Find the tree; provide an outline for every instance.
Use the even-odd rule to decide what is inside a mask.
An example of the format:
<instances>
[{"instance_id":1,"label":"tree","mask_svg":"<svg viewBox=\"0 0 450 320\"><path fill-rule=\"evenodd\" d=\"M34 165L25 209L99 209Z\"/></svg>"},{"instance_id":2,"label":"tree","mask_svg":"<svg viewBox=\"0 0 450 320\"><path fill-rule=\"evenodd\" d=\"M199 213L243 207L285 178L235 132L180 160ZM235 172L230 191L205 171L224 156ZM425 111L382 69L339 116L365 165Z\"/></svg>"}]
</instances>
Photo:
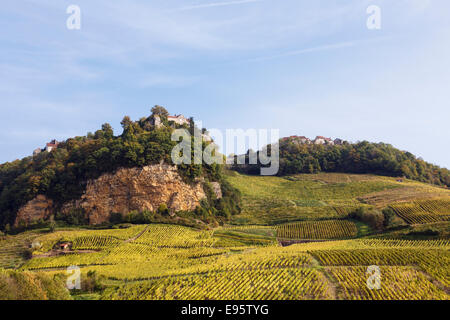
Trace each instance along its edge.
<instances>
[{"instance_id":1,"label":"tree","mask_svg":"<svg viewBox=\"0 0 450 320\"><path fill-rule=\"evenodd\" d=\"M110 139L112 138L114 134L112 126L108 123L106 123L102 125L102 130L106 139Z\"/></svg>"},{"instance_id":2,"label":"tree","mask_svg":"<svg viewBox=\"0 0 450 320\"><path fill-rule=\"evenodd\" d=\"M49 230L50 232L54 232L56 227L56 224L54 220L52 218L49 224Z\"/></svg>"},{"instance_id":3,"label":"tree","mask_svg":"<svg viewBox=\"0 0 450 320\"><path fill-rule=\"evenodd\" d=\"M165 203L161 203L158 208L158 210L157 210L159 214L164 215L168 215L169 213L169 211L167 205Z\"/></svg>"},{"instance_id":4,"label":"tree","mask_svg":"<svg viewBox=\"0 0 450 320\"><path fill-rule=\"evenodd\" d=\"M384 225L385 227L389 227L392 223L396 215L392 208L389 207L384 209L383 208L382 212L384 216Z\"/></svg>"},{"instance_id":5,"label":"tree","mask_svg":"<svg viewBox=\"0 0 450 320\"><path fill-rule=\"evenodd\" d=\"M164 107L157 105L156 105L151 109L152 115L156 115L166 117L170 114L168 112Z\"/></svg>"},{"instance_id":6,"label":"tree","mask_svg":"<svg viewBox=\"0 0 450 320\"><path fill-rule=\"evenodd\" d=\"M126 129L127 130L132 123L132 121L129 116L124 116L124 117L121 122L121 125L125 132Z\"/></svg>"}]
</instances>

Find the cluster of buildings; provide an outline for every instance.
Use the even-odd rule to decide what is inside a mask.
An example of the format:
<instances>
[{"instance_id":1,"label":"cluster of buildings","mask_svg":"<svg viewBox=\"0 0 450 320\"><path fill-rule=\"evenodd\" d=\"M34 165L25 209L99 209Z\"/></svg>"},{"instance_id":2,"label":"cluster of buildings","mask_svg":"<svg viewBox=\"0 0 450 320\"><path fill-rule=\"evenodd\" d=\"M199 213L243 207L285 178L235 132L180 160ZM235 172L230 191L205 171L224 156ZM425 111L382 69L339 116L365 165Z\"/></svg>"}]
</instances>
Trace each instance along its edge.
<instances>
[{"instance_id":1,"label":"cluster of buildings","mask_svg":"<svg viewBox=\"0 0 450 320\"><path fill-rule=\"evenodd\" d=\"M168 123L173 122L179 125L190 125L190 120L182 115L182 114L177 115L177 114L173 115L168 115L166 119L170 122ZM156 127L160 127L163 125L160 116L158 115L153 114L150 119L150 124ZM203 132L202 133L202 137L204 141L211 142L212 138L211 137L207 131Z\"/></svg>"},{"instance_id":2,"label":"cluster of buildings","mask_svg":"<svg viewBox=\"0 0 450 320\"><path fill-rule=\"evenodd\" d=\"M59 142L54 139L49 142L48 142L44 148L45 149L38 148L33 151L33 156L35 156L45 151L50 152L58 148ZM189 125L190 121L189 119L180 114L178 115L174 114L176 115L171 115L167 116L167 118L169 122L173 122L177 124L182 125L184 124ZM151 119L150 121L151 125L158 127L162 126L162 122L159 116L157 115L152 115ZM203 137L205 141L213 141L207 132L202 134Z\"/></svg>"},{"instance_id":3,"label":"cluster of buildings","mask_svg":"<svg viewBox=\"0 0 450 320\"><path fill-rule=\"evenodd\" d=\"M187 124L189 124L189 119L185 118L184 116L180 114L178 115L175 114L174 116L168 115L170 116L167 116L168 121L172 121L180 125Z\"/></svg>"},{"instance_id":4,"label":"cluster of buildings","mask_svg":"<svg viewBox=\"0 0 450 320\"><path fill-rule=\"evenodd\" d=\"M186 124L189 125L189 119L188 119L182 115L178 115L174 114L176 115L171 115L167 116L167 120L170 122L172 122L176 123L180 125ZM155 114L153 114L150 119L150 124L157 127L161 127L162 126L162 122L160 116Z\"/></svg>"},{"instance_id":5,"label":"cluster of buildings","mask_svg":"<svg viewBox=\"0 0 450 320\"><path fill-rule=\"evenodd\" d=\"M58 147L59 143L59 142L54 139L47 143L44 149L38 148L33 151L33 156L35 156L40 153L44 151L50 152Z\"/></svg>"},{"instance_id":6,"label":"cluster of buildings","mask_svg":"<svg viewBox=\"0 0 450 320\"><path fill-rule=\"evenodd\" d=\"M281 140L294 140L302 144L306 144L327 145L341 145L345 142L341 139L337 138L333 140L330 138L325 137L321 136L317 136L314 140L312 140L304 136L289 136L291 137L286 137Z\"/></svg>"}]
</instances>

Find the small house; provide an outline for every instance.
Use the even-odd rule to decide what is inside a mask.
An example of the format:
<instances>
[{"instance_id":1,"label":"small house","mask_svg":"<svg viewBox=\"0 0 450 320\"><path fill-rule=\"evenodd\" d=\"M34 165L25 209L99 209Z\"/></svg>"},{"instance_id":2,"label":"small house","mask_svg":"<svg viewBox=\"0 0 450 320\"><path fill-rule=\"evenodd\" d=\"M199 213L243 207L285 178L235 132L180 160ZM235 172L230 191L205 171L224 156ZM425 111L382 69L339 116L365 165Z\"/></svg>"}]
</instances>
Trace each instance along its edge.
<instances>
[{"instance_id":1,"label":"small house","mask_svg":"<svg viewBox=\"0 0 450 320\"><path fill-rule=\"evenodd\" d=\"M59 142L54 139L53 140L46 144L45 151L50 152L58 147Z\"/></svg>"},{"instance_id":2,"label":"small house","mask_svg":"<svg viewBox=\"0 0 450 320\"><path fill-rule=\"evenodd\" d=\"M59 246L61 250L69 250L70 248L70 243L66 242L67 243L61 243Z\"/></svg>"},{"instance_id":3,"label":"small house","mask_svg":"<svg viewBox=\"0 0 450 320\"><path fill-rule=\"evenodd\" d=\"M328 138L321 136L317 136L314 141L314 144L323 144L321 145L328 144L332 145L335 143L330 139L332 138Z\"/></svg>"},{"instance_id":4,"label":"small house","mask_svg":"<svg viewBox=\"0 0 450 320\"><path fill-rule=\"evenodd\" d=\"M180 125L187 124L189 124L189 119L185 118L184 116L180 114L181 115L177 115L171 116L172 115L167 116L167 118L169 122L172 121Z\"/></svg>"}]
</instances>

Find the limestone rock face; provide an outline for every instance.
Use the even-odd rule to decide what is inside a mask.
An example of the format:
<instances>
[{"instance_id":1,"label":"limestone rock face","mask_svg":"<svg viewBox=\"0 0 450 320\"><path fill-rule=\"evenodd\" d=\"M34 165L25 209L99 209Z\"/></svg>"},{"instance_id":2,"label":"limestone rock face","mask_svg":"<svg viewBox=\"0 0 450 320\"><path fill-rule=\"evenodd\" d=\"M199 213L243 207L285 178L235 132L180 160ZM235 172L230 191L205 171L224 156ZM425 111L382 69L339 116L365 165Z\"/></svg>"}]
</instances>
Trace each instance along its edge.
<instances>
[{"instance_id":1,"label":"limestone rock face","mask_svg":"<svg viewBox=\"0 0 450 320\"><path fill-rule=\"evenodd\" d=\"M141 211L145 210L156 211L160 204L166 204L171 212L193 210L200 204L200 200L206 197L202 185L201 181L190 184L183 182L175 166L171 166L164 164L160 164L136 168L124 168L120 169L113 174L105 174L94 180L88 181L85 194L80 199L72 204L65 204L63 212L74 206L83 209L89 219L90 224L99 224L103 222L108 221L111 213L120 213L124 215L134 210Z\"/></svg>"},{"instance_id":2,"label":"limestone rock face","mask_svg":"<svg viewBox=\"0 0 450 320\"><path fill-rule=\"evenodd\" d=\"M180 211L193 211L206 196L203 189L203 184L200 179L191 184L185 183L177 171L177 167L164 164L159 164L136 168L122 168L111 174L105 174L96 179L87 182L86 190L80 199L65 203L60 210L63 214L67 214L73 209L79 208L83 209L90 224L100 224L109 220L111 213L120 213L124 215L134 210L141 212L145 210L156 211L161 204L166 204L171 214ZM38 195L19 210L16 220L17 225L21 220L28 224L39 219L46 219L56 211L53 202L42 195Z\"/></svg>"},{"instance_id":3,"label":"limestone rock face","mask_svg":"<svg viewBox=\"0 0 450 320\"><path fill-rule=\"evenodd\" d=\"M22 207L18 211L14 225L17 227L21 222L27 225L40 219L44 220L50 217L53 213L53 201L49 199L43 195L38 195L32 200L28 202Z\"/></svg>"},{"instance_id":4,"label":"limestone rock face","mask_svg":"<svg viewBox=\"0 0 450 320\"><path fill-rule=\"evenodd\" d=\"M221 186L219 182L211 182L211 185L213 190L215 194L217 199L221 199L222 197L222 193Z\"/></svg>"}]
</instances>

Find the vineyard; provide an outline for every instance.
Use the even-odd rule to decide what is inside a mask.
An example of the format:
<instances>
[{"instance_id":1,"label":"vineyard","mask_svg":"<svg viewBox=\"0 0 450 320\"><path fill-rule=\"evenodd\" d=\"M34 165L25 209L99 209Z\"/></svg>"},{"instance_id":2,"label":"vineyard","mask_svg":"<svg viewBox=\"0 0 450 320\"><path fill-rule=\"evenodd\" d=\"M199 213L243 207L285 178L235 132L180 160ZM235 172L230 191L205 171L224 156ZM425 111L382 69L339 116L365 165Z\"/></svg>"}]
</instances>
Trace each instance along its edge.
<instances>
[{"instance_id":1,"label":"vineyard","mask_svg":"<svg viewBox=\"0 0 450 320\"><path fill-rule=\"evenodd\" d=\"M410 224L417 224L432 223L442 221L446 221L450 220L450 200L446 199L442 199L438 200L427 200L417 201L410 203L405 203L391 204L390 206L395 212L399 216L403 219Z\"/></svg>"},{"instance_id":2,"label":"vineyard","mask_svg":"<svg viewBox=\"0 0 450 320\"><path fill-rule=\"evenodd\" d=\"M71 239L74 250L58 256L36 257L26 262L20 269L24 271L40 271L52 275L57 274L64 276L66 268L73 265L80 266L83 277L91 270L115 283L101 294L102 299L321 299L449 299L446 289L450 286L450 266L449 240L353 239L303 243L282 247L273 242L263 245L218 246L223 239L221 232L238 232L252 237L270 235L275 229L268 227L255 226L237 227L226 226L215 231L201 231L181 226L156 224L135 227L133 231L126 229L113 230L109 233L102 229L96 236L93 230L61 231L39 237L40 240L56 243L62 239ZM354 236L356 227L349 220L314 222L323 227L313 232L321 237L339 230L339 235ZM382 290L371 290L364 284L368 276L365 272L368 265L380 265L382 280ZM289 225L297 226L294 236L298 236L301 222ZM52 247L51 243L46 243L46 247ZM275 231L280 232L281 225ZM89 252L80 252L89 248Z\"/></svg>"},{"instance_id":3,"label":"vineyard","mask_svg":"<svg viewBox=\"0 0 450 320\"><path fill-rule=\"evenodd\" d=\"M27 232L17 236L11 237L10 236L0 237L0 268L14 268L19 266L25 262L24 251L29 247L33 240L37 235L32 232Z\"/></svg>"},{"instance_id":4,"label":"vineyard","mask_svg":"<svg viewBox=\"0 0 450 320\"><path fill-rule=\"evenodd\" d=\"M354 222L340 220L332 220L328 221L310 221L287 224L277 226L277 239L315 239L319 240L332 239L351 238L357 236L357 228Z\"/></svg>"},{"instance_id":5,"label":"vineyard","mask_svg":"<svg viewBox=\"0 0 450 320\"><path fill-rule=\"evenodd\" d=\"M377 265L381 266L385 265L396 266L417 266L447 287L450 285L450 251L442 249L412 249L406 248L404 249L365 249L343 250L323 250L311 251L311 253L322 265L331 266L362 266Z\"/></svg>"},{"instance_id":6,"label":"vineyard","mask_svg":"<svg viewBox=\"0 0 450 320\"><path fill-rule=\"evenodd\" d=\"M252 269L244 271L240 270L228 272L212 272L202 275L189 276L176 278L171 277L154 281L127 285L106 293L103 299L108 299L171 300L175 299L206 300L225 300L229 299L250 300L259 300L263 299L284 300L325 299L330 299L325 279L320 273L312 269L299 269L283 268L285 269L265 270Z\"/></svg>"},{"instance_id":7,"label":"vineyard","mask_svg":"<svg viewBox=\"0 0 450 320\"><path fill-rule=\"evenodd\" d=\"M72 248L77 250L88 249L97 250L104 249L110 246L114 246L123 241L137 235L145 229L145 225L136 225L128 228L118 229L92 230L75 230L59 231L43 235L35 238L34 241L40 245L34 252L36 254L41 254L50 251L57 243L66 242L72 242L74 247Z\"/></svg>"},{"instance_id":8,"label":"vineyard","mask_svg":"<svg viewBox=\"0 0 450 320\"><path fill-rule=\"evenodd\" d=\"M400 183L391 178L363 175L330 174L296 175L288 178L274 177L248 177L237 174L230 177L230 181L241 190L244 201L242 212L223 225L201 230L179 225L161 224L136 225L124 224L108 229L69 228L4 236L0 240L0 268L15 268L14 272L26 275L35 274L47 275L52 279L66 279L66 267L79 266L82 280L95 272L105 287L94 295L98 299L236 299L243 300L276 299L296 300L309 299L343 299L382 300L425 299L448 300L450 296L450 221L448 191L444 189L407 181ZM405 221L400 228L377 233L364 222L356 220L352 214L359 207L375 208L380 203L387 204ZM367 268L374 265L380 268L380 289L369 289ZM406 201L411 187L419 198ZM66 250L60 249L63 243L70 244ZM32 258L26 260L27 252Z\"/></svg>"},{"instance_id":9,"label":"vineyard","mask_svg":"<svg viewBox=\"0 0 450 320\"><path fill-rule=\"evenodd\" d=\"M342 299L357 300L419 300L448 299L448 295L431 282L423 273L411 267L380 267L380 289L370 289L367 285L367 280L369 276L365 267L333 267L326 270L335 278L342 289L340 294Z\"/></svg>"}]
</instances>

